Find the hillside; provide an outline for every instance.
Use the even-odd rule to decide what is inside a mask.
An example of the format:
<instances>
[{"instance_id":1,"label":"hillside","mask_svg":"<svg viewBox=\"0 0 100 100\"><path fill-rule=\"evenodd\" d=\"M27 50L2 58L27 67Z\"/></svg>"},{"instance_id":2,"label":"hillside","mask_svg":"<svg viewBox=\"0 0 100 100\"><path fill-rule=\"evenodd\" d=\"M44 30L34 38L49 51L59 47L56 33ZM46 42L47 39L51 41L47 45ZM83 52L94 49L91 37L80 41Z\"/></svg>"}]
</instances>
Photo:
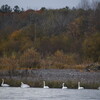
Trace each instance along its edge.
<instances>
[{"instance_id":1,"label":"hillside","mask_svg":"<svg viewBox=\"0 0 100 100\"><path fill-rule=\"evenodd\" d=\"M30 10L32 9L25 11L20 11L16 10L13 12L10 10L0 10L0 69L4 69L13 70L19 68L58 68L56 69L77 68L82 69L86 67L87 64L96 63L100 63L100 4L98 1L98 4L95 9L86 9L88 10L82 9L78 9L74 8L72 9L67 8L57 9L43 9L43 8L38 11Z\"/></svg>"}]
</instances>

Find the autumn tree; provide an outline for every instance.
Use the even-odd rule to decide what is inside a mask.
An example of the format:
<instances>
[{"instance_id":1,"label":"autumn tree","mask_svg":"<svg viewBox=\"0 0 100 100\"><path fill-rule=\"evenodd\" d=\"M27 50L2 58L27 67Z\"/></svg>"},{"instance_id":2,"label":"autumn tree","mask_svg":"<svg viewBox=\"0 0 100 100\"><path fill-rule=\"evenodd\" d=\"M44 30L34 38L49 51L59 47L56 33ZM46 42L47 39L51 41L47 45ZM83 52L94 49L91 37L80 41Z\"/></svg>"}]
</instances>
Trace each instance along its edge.
<instances>
[{"instance_id":1,"label":"autumn tree","mask_svg":"<svg viewBox=\"0 0 100 100\"><path fill-rule=\"evenodd\" d=\"M87 58L93 59L94 62L98 62L98 60L100 57L100 33L95 33L97 34L94 34L91 36L84 40L83 45L84 54L85 54Z\"/></svg>"},{"instance_id":2,"label":"autumn tree","mask_svg":"<svg viewBox=\"0 0 100 100\"><path fill-rule=\"evenodd\" d=\"M19 63L21 68L39 68L40 66L40 57L41 59L40 54L34 49L32 48L27 50L21 55Z\"/></svg>"},{"instance_id":3,"label":"autumn tree","mask_svg":"<svg viewBox=\"0 0 100 100\"><path fill-rule=\"evenodd\" d=\"M4 56L5 57L0 58L0 69L3 69L8 70L8 75L11 77L17 74L16 71L17 67L18 69L19 64L18 63L18 58L17 60L16 56L12 56L8 57Z\"/></svg>"},{"instance_id":4,"label":"autumn tree","mask_svg":"<svg viewBox=\"0 0 100 100\"><path fill-rule=\"evenodd\" d=\"M96 25L94 26L99 33L100 31L100 2L99 2L95 11L94 23Z\"/></svg>"},{"instance_id":5,"label":"autumn tree","mask_svg":"<svg viewBox=\"0 0 100 100\"><path fill-rule=\"evenodd\" d=\"M19 51L23 51L22 52L29 48L33 47L34 35L34 27L30 26L29 26L27 27L26 27L20 30L14 32L10 35L9 39L17 43L19 43L20 46ZM16 45L17 45L17 44L16 43Z\"/></svg>"},{"instance_id":6,"label":"autumn tree","mask_svg":"<svg viewBox=\"0 0 100 100\"><path fill-rule=\"evenodd\" d=\"M66 54L61 51L56 51L53 57L53 59L54 63L53 61L54 66L56 66L58 68L70 68L74 65L77 64L77 55L70 53L71 54Z\"/></svg>"},{"instance_id":7,"label":"autumn tree","mask_svg":"<svg viewBox=\"0 0 100 100\"><path fill-rule=\"evenodd\" d=\"M89 9L93 7L90 7L90 2L89 2L85 0L81 1L80 9L69 9L68 7L60 9L47 9L44 11L40 11L42 10L35 11L31 9L23 12L19 11L21 9L17 6L14 7L14 12L10 13L7 13L10 11L5 9L10 9L7 5L2 7L2 9L0 13L0 55L2 58L5 54L8 58L12 53L16 53L19 57L19 59L21 55L26 52L26 50L31 48L35 48L36 52L38 51L44 59L43 60L48 62L48 66L52 64L52 57L48 57L51 59L46 59L46 57L50 55L54 55L55 57L55 52L58 51L63 51L62 55L66 55L70 57L71 56L72 58L76 56L80 56L78 58L79 64L84 57L84 54L86 54L85 58L86 57L90 57L91 58L89 53L87 53L88 49L86 48L88 43L87 39L91 40L92 41L93 37L92 36L93 34L94 38L96 33L100 33L100 4L99 2L93 5L95 9ZM98 60L100 58L96 57L98 58L93 58L94 59ZM85 48L87 49L82 49L82 45ZM3 13L2 12L3 10L7 12ZM92 43L91 46L94 45L91 41L90 43ZM96 49L95 52L97 51L98 53L98 49ZM20 12L21 13L16 13L16 12ZM94 50L89 50L92 51Z\"/></svg>"}]
</instances>

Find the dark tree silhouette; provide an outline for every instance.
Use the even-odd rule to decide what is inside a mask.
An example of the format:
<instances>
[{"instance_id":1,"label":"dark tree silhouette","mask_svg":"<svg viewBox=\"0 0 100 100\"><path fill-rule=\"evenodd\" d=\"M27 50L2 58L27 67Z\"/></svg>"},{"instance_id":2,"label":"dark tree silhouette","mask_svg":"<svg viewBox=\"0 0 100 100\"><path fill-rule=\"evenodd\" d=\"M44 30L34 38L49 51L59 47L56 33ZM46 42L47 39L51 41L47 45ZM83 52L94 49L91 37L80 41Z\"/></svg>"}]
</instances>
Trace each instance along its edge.
<instances>
[{"instance_id":1,"label":"dark tree silhouette","mask_svg":"<svg viewBox=\"0 0 100 100\"><path fill-rule=\"evenodd\" d=\"M6 4L7 5L2 5L0 10L2 11L0 12L6 12L4 13L11 12L12 11L11 7Z\"/></svg>"},{"instance_id":2,"label":"dark tree silhouette","mask_svg":"<svg viewBox=\"0 0 100 100\"><path fill-rule=\"evenodd\" d=\"M20 9L18 5L16 5L16 7L15 5L13 9L14 11L15 12L19 13L20 11Z\"/></svg>"}]
</instances>

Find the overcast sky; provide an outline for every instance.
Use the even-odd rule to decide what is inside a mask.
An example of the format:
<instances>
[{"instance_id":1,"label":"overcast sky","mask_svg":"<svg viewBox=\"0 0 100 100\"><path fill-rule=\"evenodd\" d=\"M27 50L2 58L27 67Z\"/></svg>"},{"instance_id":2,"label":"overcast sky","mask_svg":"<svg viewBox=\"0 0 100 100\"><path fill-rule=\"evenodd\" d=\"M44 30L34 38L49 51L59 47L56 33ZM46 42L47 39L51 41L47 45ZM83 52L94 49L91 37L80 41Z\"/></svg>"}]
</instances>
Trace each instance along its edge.
<instances>
[{"instance_id":1,"label":"overcast sky","mask_svg":"<svg viewBox=\"0 0 100 100\"><path fill-rule=\"evenodd\" d=\"M42 7L51 8L49 9L63 8L67 6L71 8L74 6L75 7L78 5L81 0L0 0L0 7L3 5L7 4L13 8L16 4L17 5L21 8L21 7L25 9L26 10L27 9L31 9L29 8L33 9L37 9L36 10L41 8Z\"/></svg>"}]
</instances>

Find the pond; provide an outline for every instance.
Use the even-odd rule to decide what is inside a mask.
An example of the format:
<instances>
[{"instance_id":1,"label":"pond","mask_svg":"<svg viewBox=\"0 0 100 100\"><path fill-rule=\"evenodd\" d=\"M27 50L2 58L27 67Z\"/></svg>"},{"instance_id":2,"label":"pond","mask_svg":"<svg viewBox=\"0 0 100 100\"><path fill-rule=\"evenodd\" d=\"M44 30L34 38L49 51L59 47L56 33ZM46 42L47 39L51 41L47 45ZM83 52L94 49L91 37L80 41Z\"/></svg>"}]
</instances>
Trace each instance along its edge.
<instances>
[{"instance_id":1,"label":"pond","mask_svg":"<svg viewBox=\"0 0 100 100\"><path fill-rule=\"evenodd\" d=\"M0 87L0 100L100 100L100 90L84 89L85 90L71 89L57 89L51 88L51 89L35 88L28 88L12 87Z\"/></svg>"}]
</instances>

